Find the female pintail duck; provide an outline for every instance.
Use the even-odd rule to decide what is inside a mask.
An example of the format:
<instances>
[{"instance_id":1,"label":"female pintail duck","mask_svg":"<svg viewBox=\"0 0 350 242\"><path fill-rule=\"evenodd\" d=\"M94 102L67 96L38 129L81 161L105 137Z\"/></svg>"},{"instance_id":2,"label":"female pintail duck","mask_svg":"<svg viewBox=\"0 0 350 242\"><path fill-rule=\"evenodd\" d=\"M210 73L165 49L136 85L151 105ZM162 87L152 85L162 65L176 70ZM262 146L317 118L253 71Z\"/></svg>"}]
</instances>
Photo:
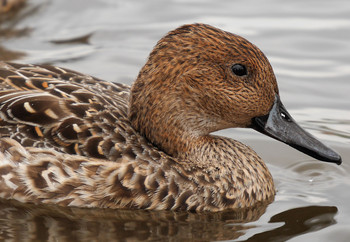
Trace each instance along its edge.
<instances>
[{"instance_id":1,"label":"female pintail duck","mask_svg":"<svg viewBox=\"0 0 350 242\"><path fill-rule=\"evenodd\" d=\"M0 13L6 13L17 9L25 4L26 0L0 0Z\"/></svg>"},{"instance_id":2,"label":"female pintail duck","mask_svg":"<svg viewBox=\"0 0 350 242\"><path fill-rule=\"evenodd\" d=\"M236 127L250 127L292 146L318 159L341 164L341 157L298 126L285 109L280 100L275 76L267 58L257 47L241 37L204 24L184 25L169 33L158 42L131 88L125 85L104 81L62 68L45 65L27 65L8 63L0 63L0 136L0 194L2 198L34 203L56 204L66 206L110 208L126 208L213 211L250 207L262 201L271 200L275 193L273 178L262 160L250 147L231 139L209 134L214 131Z\"/></svg>"}]
</instances>

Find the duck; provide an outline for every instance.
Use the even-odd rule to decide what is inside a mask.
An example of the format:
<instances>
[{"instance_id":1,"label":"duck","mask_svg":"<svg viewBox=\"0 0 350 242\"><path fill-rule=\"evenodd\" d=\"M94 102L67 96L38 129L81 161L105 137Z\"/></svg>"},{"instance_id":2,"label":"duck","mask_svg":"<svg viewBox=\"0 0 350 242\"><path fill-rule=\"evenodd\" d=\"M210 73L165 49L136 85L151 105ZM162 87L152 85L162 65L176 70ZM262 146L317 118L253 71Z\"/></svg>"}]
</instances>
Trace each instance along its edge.
<instances>
[{"instance_id":1,"label":"duck","mask_svg":"<svg viewBox=\"0 0 350 242\"><path fill-rule=\"evenodd\" d=\"M14 11L25 5L26 1L27 0L0 0L0 13L6 13Z\"/></svg>"},{"instance_id":2,"label":"duck","mask_svg":"<svg viewBox=\"0 0 350 242\"><path fill-rule=\"evenodd\" d=\"M193 211L217 211L249 208L274 199L276 191L272 176L263 160L249 146L230 138L213 135L214 131L230 128L251 128L287 144L304 153L322 161L341 164L341 156L299 126L282 104L275 75L267 58L260 49L242 37L206 24L196 23L181 26L171 31L158 41L131 87L120 83L107 81L64 68L48 65L39 65L0 62L0 198L24 203L47 204L67 207Z\"/></svg>"}]
</instances>

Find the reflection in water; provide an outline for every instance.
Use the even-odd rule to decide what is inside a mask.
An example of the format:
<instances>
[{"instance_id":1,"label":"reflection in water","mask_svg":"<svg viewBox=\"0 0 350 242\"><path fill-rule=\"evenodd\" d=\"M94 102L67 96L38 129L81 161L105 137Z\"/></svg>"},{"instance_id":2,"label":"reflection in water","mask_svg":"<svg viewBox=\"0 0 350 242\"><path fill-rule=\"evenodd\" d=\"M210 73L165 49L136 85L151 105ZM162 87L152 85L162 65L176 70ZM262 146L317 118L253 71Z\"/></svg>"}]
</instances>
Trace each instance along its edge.
<instances>
[{"instance_id":1,"label":"reflection in water","mask_svg":"<svg viewBox=\"0 0 350 242\"><path fill-rule=\"evenodd\" d=\"M22 21L27 17L35 13L39 10L39 6L36 6L25 8L24 9L26 1L24 0L0 0L0 57L0 61L9 61L18 59L23 58L26 54L20 51L10 50L3 46L1 44L2 41L26 36L32 31L28 28L21 28L19 29L15 26Z\"/></svg>"},{"instance_id":2,"label":"reflection in water","mask_svg":"<svg viewBox=\"0 0 350 242\"><path fill-rule=\"evenodd\" d=\"M325 228L334 224L336 224L336 220L334 218L338 211L337 207L329 206L309 206L307 207L303 207L291 209L275 215L271 217L269 223L279 223L283 221L284 225L275 229L256 234L245 241L285 241L294 237L311 232L317 231Z\"/></svg>"},{"instance_id":3,"label":"reflection in water","mask_svg":"<svg viewBox=\"0 0 350 242\"><path fill-rule=\"evenodd\" d=\"M178 241L185 241L189 239L194 239L200 241L235 239L243 235L249 227L242 224L246 222L256 221L265 211L268 204L261 204L257 207L245 210L220 212L216 213L202 213L159 211L129 210L93 209L71 208L66 208L54 206L38 206L26 204L22 204L18 202L0 200L0 240L21 240L30 238L31 240L82 241L88 241L137 240L155 240L159 241L171 239Z\"/></svg>"},{"instance_id":4,"label":"reflection in water","mask_svg":"<svg viewBox=\"0 0 350 242\"><path fill-rule=\"evenodd\" d=\"M81 36L76 36L78 37L62 40L54 40L50 41L51 43L58 44L77 44L75 43L82 44L90 44L89 42L92 35L93 35L92 33L88 33Z\"/></svg>"},{"instance_id":5,"label":"reflection in water","mask_svg":"<svg viewBox=\"0 0 350 242\"><path fill-rule=\"evenodd\" d=\"M5 14L3 13L9 14L16 11L24 5L25 5L26 0L0 0L0 14Z\"/></svg>"},{"instance_id":6,"label":"reflection in water","mask_svg":"<svg viewBox=\"0 0 350 242\"><path fill-rule=\"evenodd\" d=\"M312 108L307 109L301 109L294 112L294 117L301 123L303 127L315 133L318 137L342 143L350 143L350 111L348 110L329 109L319 108ZM338 117L335 119L331 118L333 117Z\"/></svg>"},{"instance_id":7,"label":"reflection in water","mask_svg":"<svg viewBox=\"0 0 350 242\"><path fill-rule=\"evenodd\" d=\"M4 39L8 40L10 39L22 37L28 35L30 31L28 28L20 29L15 29L15 26L9 25L11 26L2 27L1 22L0 20L0 60L3 61L7 61L19 59L25 56L25 52L10 50L1 45L1 43Z\"/></svg>"},{"instance_id":8,"label":"reflection in water","mask_svg":"<svg viewBox=\"0 0 350 242\"><path fill-rule=\"evenodd\" d=\"M24 52L16 51L12 51L5 48L0 45L0 60L3 61L9 61L13 60L20 59L20 58L25 56L25 54Z\"/></svg>"},{"instance_id":9,"label":"reflection in water","mask_svg":"<svg viewBox=\"0 0 350 242\"><path fill-rule=\"evenodd\" d=\"M0 201L0 240L20 240L31 238L31 240L84 241L139 240L170 240L183 241L191 239L202 241L236 239L244 235L252 227L244 224L257 220L265 211L267 204L259 207L235 212L230 211L215 213L201 213L158 211L128 210L93 209L67 208L52 206L39 206L24 204L12 201ZM246 241L284 241L296 236L325 228L336 223L334 216L338 211L336 207L326 206L310 206L291 209L275 215L271 217L269 223L277 223L284 222L283 226L254 235Z\"/></svg>"}]
</instances>

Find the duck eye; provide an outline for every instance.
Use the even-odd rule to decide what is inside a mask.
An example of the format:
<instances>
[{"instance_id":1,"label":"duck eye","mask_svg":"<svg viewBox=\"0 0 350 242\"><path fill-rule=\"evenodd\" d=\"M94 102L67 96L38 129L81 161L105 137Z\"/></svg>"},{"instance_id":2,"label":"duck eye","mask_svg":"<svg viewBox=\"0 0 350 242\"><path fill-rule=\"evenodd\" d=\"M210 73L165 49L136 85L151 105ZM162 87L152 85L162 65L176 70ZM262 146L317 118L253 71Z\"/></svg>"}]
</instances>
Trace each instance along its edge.
<instances>
[{"instance_id":1,"label":"duck eye","mask_svg":"<svg viewBox=\"0 0 350 242\"><path fill-rule=\"evenodd\" d=\"M247 70L245 66L241 64L233 64L231 68L233 73L238 76L242 76L247 75Z\"/></svg>"}]
</instances>

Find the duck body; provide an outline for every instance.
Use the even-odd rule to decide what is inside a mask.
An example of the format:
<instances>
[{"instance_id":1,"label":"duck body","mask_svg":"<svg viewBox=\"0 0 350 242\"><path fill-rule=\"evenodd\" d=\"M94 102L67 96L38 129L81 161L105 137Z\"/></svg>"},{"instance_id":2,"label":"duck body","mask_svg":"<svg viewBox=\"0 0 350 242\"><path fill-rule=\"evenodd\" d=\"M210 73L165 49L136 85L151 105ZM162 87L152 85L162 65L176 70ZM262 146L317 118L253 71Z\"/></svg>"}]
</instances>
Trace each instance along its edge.
<instances>
[{"instance_id":1,"label":"duck body","mask_svg":"<svg viewBox=\"0 0 350 242\"><path fill-rule=\"evenodd\" d=\"M261 127L261 122L255 117L266 117L276 105L278 94L277 84L272 69L263 53L243 38L203 24L184 25L171 32L159 41L132 87L121 84L109 82L59 67L8 63L0 62L0 197L22 202L52 204L67 206L109 208L132 208L166 210L215 211L251 207L260 202L272 200L275 193L273 179L262 159L249 147L232 139L211 135L213 131L231 127L251 127L256 121Z\"/></svg>"},{"instance_id":2,"label":"duck body","mask_svg":"<svg viewBox=\"0 0 350 242\"><path fill-rule=\"evenodd\" d=\"M272 197L274 193L273 180L265 165L252 149L236 141L215 136L215 144L211 150L209 159L213 165L203 167L193 166L189 162L177 160L161 151L131 127L127 114L130 90L128 86L107 82L61 68L38 66L2 63L1 75L6 71L8 75L1 88L5 90L14 90L1 96L2 106L1 140L0 147L2 153L0 171L2 177L0 197L15 199L22 202L51 203L64 206L122 208L216 210L220 207L233 208L252 206L256 201L262 201ZM245 169L237 171L236 164ZM25 120L27 115L32 116L32 120ZM251 176L256 179L251 181L246 180ZM226 163L218 163L219 158ZM226 148L222 154L221 146Z\"/></svg>"},{"instance_id":3,"label":"duck body","mask_svg":"<svg viewBox=\"0 0 350 242\"><path fill-rule=\"evenodd\" d=\"M0 13L5 13L13 11L17 9L25 4L26 0L0 0Z\"/></svg>"}]
</instances>

